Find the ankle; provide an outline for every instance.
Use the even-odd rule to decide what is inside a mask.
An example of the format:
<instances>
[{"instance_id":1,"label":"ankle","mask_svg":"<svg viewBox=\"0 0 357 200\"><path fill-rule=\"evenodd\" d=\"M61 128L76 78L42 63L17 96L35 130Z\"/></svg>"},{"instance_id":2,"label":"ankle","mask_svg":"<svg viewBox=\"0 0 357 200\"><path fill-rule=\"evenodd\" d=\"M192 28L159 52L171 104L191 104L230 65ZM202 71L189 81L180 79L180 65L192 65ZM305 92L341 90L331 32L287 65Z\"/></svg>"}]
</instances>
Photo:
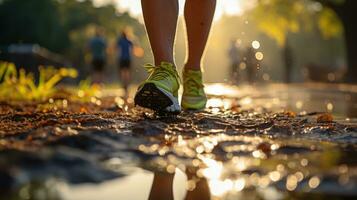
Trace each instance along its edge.
<instances>
[{"instance_id":1,"label":"ankle","mask_svg":"<svg viewBox=\"0 0 357 200\"><path fill-rule=\"evenodd\" d=\"M201 65L199 64L190 64L186 63L184 66L184 71L188 70L197 71L203 71L201 69Z\"/></svg>"},{"instance_id":2,"label":"ankle","mask_svg":"<svg viewBox=\"0 0 357 200\"><path fill-rule=\"evenodd\" d=\"M174 66L176 66L173 60L174 59L158 59L156 60L155 58L155 66L161 65L163 63L170 63Z\"/></svg>"}]
</instances>

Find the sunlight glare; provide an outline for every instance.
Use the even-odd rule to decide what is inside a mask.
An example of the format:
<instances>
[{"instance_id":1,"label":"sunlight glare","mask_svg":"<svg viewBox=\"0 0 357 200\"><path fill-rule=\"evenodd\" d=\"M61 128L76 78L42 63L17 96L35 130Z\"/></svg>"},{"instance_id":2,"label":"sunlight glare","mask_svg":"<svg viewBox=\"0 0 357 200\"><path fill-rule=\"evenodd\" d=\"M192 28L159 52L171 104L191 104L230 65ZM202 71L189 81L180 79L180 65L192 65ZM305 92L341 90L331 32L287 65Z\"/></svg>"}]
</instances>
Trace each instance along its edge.
<instances>
[{"instance_id":1,"label":"sunlight glare","mask_svg":"<svg viewBox=\"0 0 357 200\"><path fill-rule=\"evenodd\" d=\"M264 56L265 55L261 52L256 52L255 56L257 60L261 61L262 59L263 61Z\"/></svg>"},{"instance_id":2,"label":"sunlight glare","mask_svg":"<svg viewBox=\"0 0 357 200\"><path fill-rule=\"evenodd\" d=\"M205 86L205 90L206 94L218 96L223 96L221 95L228 96L233 96L237 94L237 90L236 90L233 88L223 84L212 84Z\"/></svg>"},{"instance_id":3,"label":"sunlight glare","mask_svg":"<svg viewBox=\"0 0 357 200\"><path fill-rule=\"evenodd\" d=\"M218 20L221 19L222 16L227 15L229 16L234 15L242 15L243 13L243 9L241 3L241 1L237 0L227 0L223 1L217 1L215 16L214 20Z\"/></svg>"},{"instance_id":4,"label":"sunlight glare","mask_svg":"<svg viewBox=\"0 0 357 200\"><path fill-rule=\"evenodd\" d=\"M214 19L215 21L220 20L222 16L227 15L229 16L234 15L242 15L245 9L249 7L252 3L251 1L247 3L240 0L226 0L224 1L217 1L216 10ZM140 1L126 0L94 0L94 2L97 6L104 5L110 3L114 3L120 12L127 12L134 17L138 17L137 18L141 17L141 5ZM180 15L181 14L182 16L185 0L179 0Z\"/></svg>"},{"instance_id":5,"label":"sunlight glare","mask_svg":"<svg viewBox=\"0 0 357 200\"><path fill-rule=\"evenodd\" d=\"M237 179L234 183L234 189L237 191L241 191L243 190L245 186L245 182L246 182L244 178L241 178Z\"/></svg>"},{"instance_id":6,"label":"sunlight glare","mask_svg":"<svg viewBox=\"0 0 357 200\"><path fill-rule=\"evenodd\" d=\"M207 166L207 168L203 170L203 175L208 178L211 179L219 179L222 173L223 168L223 164L212 159L208 158L202 158L202 160Z\"/></svg>"},{"instance_id":7,"label":"sunlight glare","mask_svg":"<svg viewBox=\"0 0 357 200\"><path fill-rule=\"evenodd\" d=\"M232 190L233 186L234 188L234 183L230 180L224 180L226 181L218 180L211 180L210 182L209 180L209 185L211 192L214 196L221 196L227 192L228 191Z\"/></svg>"},{"instance_id":8,"label":"sunlight glare","mask_svg":"<svg viewBox=\"0 0 357 200\"><path fill-rule=\"evenodd\" d=\"M255 41L252 42L252 47L255 49L259 49L260 47L260 42L255 40Z\"/></svg>"},{"instance_id":9,"label":"sunlight glare","mask_svg":"<svg viewBox=\"0 0 357 200\"><path fill-rule=\"evenodd\" d=\"M224 105L223 101L221 100L223 99L217 98L210 98L212 99L208 99L207 103L207 107L218 108L223 107Z\"/></svg>"}]
</instances>

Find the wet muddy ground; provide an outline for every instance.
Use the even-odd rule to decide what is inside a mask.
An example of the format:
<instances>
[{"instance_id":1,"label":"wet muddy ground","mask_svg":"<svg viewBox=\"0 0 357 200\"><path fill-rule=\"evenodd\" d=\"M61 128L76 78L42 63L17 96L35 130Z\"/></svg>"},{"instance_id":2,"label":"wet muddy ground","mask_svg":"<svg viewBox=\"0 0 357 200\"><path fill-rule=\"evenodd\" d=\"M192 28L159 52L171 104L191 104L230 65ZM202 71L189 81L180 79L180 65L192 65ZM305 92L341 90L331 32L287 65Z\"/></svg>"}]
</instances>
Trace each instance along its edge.
<instances>
[{"instance_id":1,"label":"wet muddy ground","mask_svg":"<svg viewBox=\"0 0 357 200\"><path fill-rule=\"evenodd\" d=\"M293 85L243 86L239 88L220 84L206 86L209 97L207 109L199 112L183 112L177 116L160 117L148 110L134 107L131 98L126 102L112 90L104 90L102 99L94 99L90 102L75 102L60 97L41 102L0 102L0 199L101 199L147 199L192 199L357 199L357 91L356 86L315 84ZM151 174L147 184L145 174ZM90 187L86 189L80 187L90 183ZM115 181L121 182L121 186L116 186ZM118 195L108 195L113 191ZM178 196L176 190L182 191Z\"/></svg>"}]
</instances>

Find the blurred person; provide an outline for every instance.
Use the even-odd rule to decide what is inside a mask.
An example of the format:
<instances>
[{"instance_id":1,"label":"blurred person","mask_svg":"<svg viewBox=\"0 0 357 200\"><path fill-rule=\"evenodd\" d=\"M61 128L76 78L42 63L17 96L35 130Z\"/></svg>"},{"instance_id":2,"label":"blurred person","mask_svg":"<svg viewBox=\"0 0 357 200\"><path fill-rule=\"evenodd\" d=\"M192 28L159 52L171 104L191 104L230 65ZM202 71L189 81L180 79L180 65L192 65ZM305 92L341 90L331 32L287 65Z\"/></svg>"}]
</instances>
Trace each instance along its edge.
<instances>
[{"instance_id":1,"label":"blurred person","mask_svg":"<svg viewBox=\"0 0 357 200\"><path fill-rule=\"evenodd\" d=\"M283 62L285 66L285 76L284 78L286 83L290 83L291 81L291 73L293 65L293 56L292 49L288 42L286 42L285 46L284 46L282 54L283 58Z\"/></svg>"},{"instance_id":2,"label":"blurred person","mask_svg":"<svg viewBox=\"0 0 357 200\"><path fill-rule=\"evenodd\" d=\"M131 71L132 56L133 46L133 42L129 39L126 31L122 31L122 35L118 38L117 43L117 48L119 51L118 58L119 76L124 88L126 96L128 95L128 86L130 83L131 76L130 69Z\"/></svg>"},{"instance_id":3,"label":"blurred person","mask_svg":"<svg viewBox=\"0 0 357 200\"><path fill-rule=\"evenodd\" d=\"M239 70L240 58L240 54L238 45L235 39L232 39L231 42L228 52L228 54L230 61L231 75L231 79L233 83L237 83L238 81Z\"/></svg>"},{"instance_id":4,"label":"blurred person","mask_svg":"<svg viewBox=\"0 0 357 200\"><path fill-rule=\"evenodd\" d=\"M247 79L249 84L255 83L256 79L257 68L259 63L258 62L255 56L256 52L253 47L249 46L246 49L244 58L246 65Z\"/></svg>"},{"instance_id":5,"label":"blurred person","mask_svg":"<svg viewBox=\"0 0 357 200\"><path fill-rule=\"evenodd\" d=\"M107 44L105 39L103 35L103 31L99 28L97 28L95 32L95 36L90 40L89 45L90 50L92 59L92 65L94 73L93 74L93 82L96 83L102 83L103 79L104 69L106 62L106 52Z\"/></svg>"},{"instance_id":6,"label":"blurred person","mask_svg":"<svg viewBox=\"0 0 357 200\"><path fill-rule=\"evenodd\" d=\"M143 15L147 32L153 53L154 57L154 65L146 65L149 75L147 79L139 86L134 100L136 105L152 109L159 112L178 114L181 108L178 102L178 90L180 86L180 79L175 66L173 50L178 16L178 0L141 0ZM207 100L204 90L202 78L201 64L202 58L210 31L216 5L216 0L186 0L184 10L184 16L187 34L188 44L188 52L183 71L183 92L181 104L183 109L198 110L205 108Z\"/></svg>"}]
</instances>

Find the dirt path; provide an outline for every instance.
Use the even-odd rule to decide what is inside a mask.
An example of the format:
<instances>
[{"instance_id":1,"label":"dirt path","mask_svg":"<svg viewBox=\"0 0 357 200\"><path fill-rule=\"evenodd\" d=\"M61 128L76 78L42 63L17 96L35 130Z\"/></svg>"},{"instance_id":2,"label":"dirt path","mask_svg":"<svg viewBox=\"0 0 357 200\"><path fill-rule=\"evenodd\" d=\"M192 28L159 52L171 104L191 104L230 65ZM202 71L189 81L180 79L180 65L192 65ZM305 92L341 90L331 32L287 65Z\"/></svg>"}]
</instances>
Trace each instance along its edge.
<instances>
[{"instance_id":1,"label":"dirt path","mask_svg":"<svg viewBox=\"0 0 357 200\"><path fill-rule=\"evenodd\" d=\"M207 180L211 187L213 183L226 189L218 193L211 189L212 194L224 199L223 194L232 191L263 189L273 187L283 191L296 191L310 194L314 193L331 194L340 197L357 196L357 125L353 118L346 120L339 119L344 115L338 110L334 116L315 106L317 112L310 112L309 107L321 104L328 108L331 103L337 109L343 105L332 102L345 97L346 91L322 102L329 93L320 88L310 88L311 92L303 92L296 87L285 88L279 87L272 91L266 90L250 92L248 96L243 88L236 95L228 95L234 90L226 86L215 85L210 88L213 92L223 86L225 93L210 97L208 108L200 112L184 112L176 117L158 117L149 111L139 108L134 108L132 104L123 102L120 98L109 97L101 98L100 102L88 103L72 102L62 99L56 99L44 102L0 102L0 187L4 193L10 193L17 199L17 191L27 185L41 185L47 180L53 178L72 183L102 182L130 174L130 165L162 173L171 173L177 168L184 170L194 169L194 177ZM302 95L319 93L318 98L300 103ZM307 110L299 112L298 108L303 110L301 103ZM289 98L284 97L284 91Z\"/></svg>"}]
</instances>

